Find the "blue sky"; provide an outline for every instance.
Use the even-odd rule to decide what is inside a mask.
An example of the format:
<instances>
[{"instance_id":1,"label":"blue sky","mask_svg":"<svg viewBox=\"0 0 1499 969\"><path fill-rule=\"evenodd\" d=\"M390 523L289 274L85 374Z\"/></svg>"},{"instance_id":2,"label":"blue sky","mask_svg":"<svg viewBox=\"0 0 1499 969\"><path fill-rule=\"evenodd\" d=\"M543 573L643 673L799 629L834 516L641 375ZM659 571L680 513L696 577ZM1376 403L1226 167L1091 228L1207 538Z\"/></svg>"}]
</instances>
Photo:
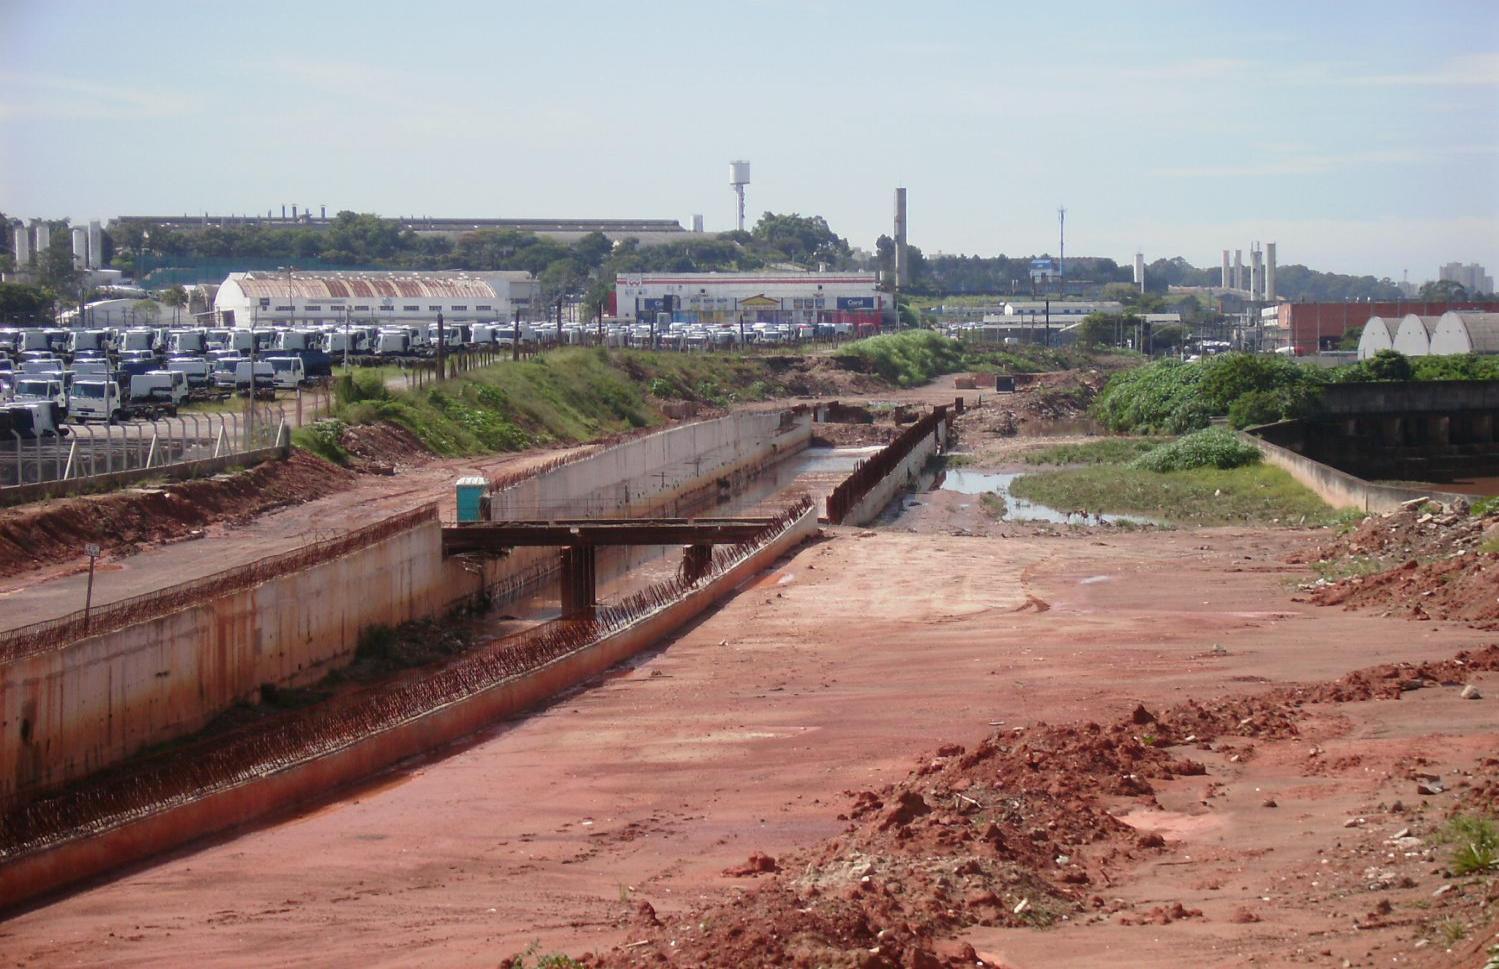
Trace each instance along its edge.
<instances>
[{"instance_id":1,"label":"blue sky","mask_svg":"<svg viewBox=\"0 0 1499 969\"><path fill-rule=\"evenodd\" d=\"M910 239L927 251L1019 255L1056 248L1056 205L1068 206L1068 252L1128 259L1136 248L1215 266L1221 249L1277 240L1282 263L1425 280L1446 260L1479 261L1499 271L1499 2L1014 3L650 2L639 3L316 0L232 4L154 0L0 0L0 209L12 215L103 219L120 213L261 212L284 203L393 214L682 218L701 211L710 229L731 228L735 210L726 163L742 156L754 164L747 209L819 213L858 246L889 230L893 186L910 189Z\"/></svg>"}]
</instances>

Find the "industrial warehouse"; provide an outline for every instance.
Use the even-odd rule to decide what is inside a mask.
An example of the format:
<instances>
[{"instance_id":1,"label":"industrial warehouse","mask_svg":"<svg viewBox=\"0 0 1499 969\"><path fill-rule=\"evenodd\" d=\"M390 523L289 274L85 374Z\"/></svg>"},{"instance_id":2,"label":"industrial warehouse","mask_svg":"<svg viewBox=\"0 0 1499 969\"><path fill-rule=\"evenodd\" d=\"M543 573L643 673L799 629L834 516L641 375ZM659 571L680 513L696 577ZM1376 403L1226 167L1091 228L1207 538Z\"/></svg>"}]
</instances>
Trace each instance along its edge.
<instances>
[{"instance_id":1,"label":"industrial warehouse","mask_svg":"<svg viewBox=\"0 0 1499 969\"><path fill-rule=\"evenodd\" d=\"M517 309L526 313L536 299L537 283L530 273L519 271L483 272L233 272L220 286L214 300L211 323L232 327L342 324L346 322L433 322L439 313L453 323L510 320Z\"/></svg>"},{"instance_id":2,"label":"industrial warehouse","mask_svg":"<svg viewBox=\"0 0 1499 969\"><path fill-rule=\"evenodd\" d=\"M653 320L658 313L670 312L672 322L711 324L754 323L832 325L861 330L877 329L884 320L894 320L894 304L889 294L881 291L877 273L776 272L772 273L712 273L624 274L617 279L615 314L630 321Z\"/></svg>"}]
</instances>

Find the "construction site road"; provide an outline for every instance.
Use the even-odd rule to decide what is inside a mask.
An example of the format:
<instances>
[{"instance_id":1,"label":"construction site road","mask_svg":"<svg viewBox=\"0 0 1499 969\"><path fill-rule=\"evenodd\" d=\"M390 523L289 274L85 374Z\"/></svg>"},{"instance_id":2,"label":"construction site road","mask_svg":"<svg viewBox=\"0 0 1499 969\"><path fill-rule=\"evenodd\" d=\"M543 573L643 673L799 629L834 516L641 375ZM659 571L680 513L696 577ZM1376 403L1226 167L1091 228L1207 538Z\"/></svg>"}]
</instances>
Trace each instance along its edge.
<instances>
[{"instance_id":1,"label":"construction site road","mask_svg":"<svg viewBox=\"0 0 1499 969\"><path fill-rule=\"evenodd\" d=\"M544 449L480 458L439 460L404 468L397 475L360 475L350 489L263 515L248 522L216 522L184 540L152 546L131 555L102 557L96 567L92 603L99 605L150 592L247 563L313 542L336 536L428 502L437 502L446 520L456 516L453 482L465 475L517 471L551 460L574 449ZM80 547L78 558L68 563L0 579L0 627L9 628L53 619L81 609L86 597L88 561Z\"/></svg>"},{"instance_id":2,"label":"construction site road","mask_svg":"<svg viewBox=\"0 0 1499 969\"><path fill-rule=\"evenodd\" d=\"M757 851L773 856L842 832L850 793L904 778L924 753L1036 722L1127 717L1129 709L1330 678L1381 662L1448 657L1493 635L1444 622L1416 623L1294 602L1292 585L1308 573L1284 561L1320 534L1286 529L1017 531L1003 540L890 530L834 530L830 539L804 547L678 639L523 719L509 722L301 812L127 872L0 924L0 946L17 964L490 966L532 944L574 955L632 941L635 907L647 900L663 918L750 887L723 873ZM1340 912L1369 901L1316 888L1317 850L1352 837L1343 822L1376 778L1353 761L1354 782L1288 780L1285 755L1267 756L1253 782L1277 779L1286 816L1272 824L1247 807L1263 796L1237 781L1228 811L1186 792L1162 793L1161 827L1173 837L1212 838L1211 872L1193 870L1174 854L1141 883L1109 890L1143 906L1167 897L1214 911L1213 920L1132 929L1107 924L1046 932L974 933L973 942L1013 966L1185 964L1183 953L1213 951L1212 965L1286 964L1309 938L1318 951L1401 940L1400 927L1360 929ZM1397 736L1442 771L1472 755L1493 712L1433 694L1410 711ZM1247 885L1263 927L1238 925L1204 900L1221 886L1235 899ZM1283 884L1282 859L1313 870L1311 881ZM1383 735L1366 716L1341 745ZM1427 730L1409 716L1443 711ZM1467 740L1444 740L1447 728L1468 730Z\"/></svg>"}]
</instances>

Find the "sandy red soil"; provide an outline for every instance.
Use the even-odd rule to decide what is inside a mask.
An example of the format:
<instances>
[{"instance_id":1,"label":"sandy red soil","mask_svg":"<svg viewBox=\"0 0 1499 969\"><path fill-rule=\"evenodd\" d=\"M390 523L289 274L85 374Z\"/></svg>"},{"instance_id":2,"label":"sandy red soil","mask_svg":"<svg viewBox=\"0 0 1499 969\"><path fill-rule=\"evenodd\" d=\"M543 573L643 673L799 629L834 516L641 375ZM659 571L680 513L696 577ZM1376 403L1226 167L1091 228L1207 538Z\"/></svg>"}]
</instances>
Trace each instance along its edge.
<instances>
[{"instance_id":1,"label":"sandy red soil","mask_svg":"<svg viewBox=\"0 0 1499 969\"><path fill-rule=\"evenodd\" d=\"M1417 623L1291 601L1303 568L1282 562L1314 535L1285 531L1233 530L1076 534L995 539L845 530L800 552L666 648L549 707L302 814L166 859L10 919L0 927L0 948L25 964L488 965L535 942L575 954L638 941L641 900L663 920L756 883L722 874L758 851L777 858L840 835L852 793L899 781L943 744L975 745L998 730L1072 720L1113 720L1134 708L1319 681L1382 662L1445 658L1492 635L1447 622ZM1453 778L1499 747L1499 717L1491 700L1458 701L1455 688L1435 686L1392 700L1340 704L1313 715L1296 739L1230 742L1231 750L1189 751L1209 773L1156 783L1157 807L1129 798L1104 802L1136 827L1162 832L1169 850L1125 866L1107 894L1116 911L1047 930L970 927L960 937L1009 965L1249 965L1350 958L1356 965L1434 953L1413 947L1429 912L1415 906L1442 882L1429 860L1390 859L1384 841L1403 825L1428 833L1456 795L1416 796L1411 768ZM1123 925L1127 916L1178 903L1205 914L1161 925ZM1364 885L1365 869L1395 867L1414 887L1372 893ZM1363 914L1388 895L1398 916L1361 929ZM1499 682L1486 673L1475 680L1492 694ZM1398 799L1419 819L1388 812ZM1242 908L1261 921L1234 922Z\"/></svg>"}]
</instances>

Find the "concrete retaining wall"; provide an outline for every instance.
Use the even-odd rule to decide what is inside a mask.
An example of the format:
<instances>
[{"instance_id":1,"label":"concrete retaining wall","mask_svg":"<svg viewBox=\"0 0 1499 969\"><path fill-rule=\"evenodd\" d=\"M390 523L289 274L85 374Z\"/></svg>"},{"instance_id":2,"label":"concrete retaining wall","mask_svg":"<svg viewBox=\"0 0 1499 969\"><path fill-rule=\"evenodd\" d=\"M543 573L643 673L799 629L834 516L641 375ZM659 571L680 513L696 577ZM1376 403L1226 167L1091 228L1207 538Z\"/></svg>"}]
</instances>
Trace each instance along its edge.
<instances>
[{"instance_id":1,"label":"concrete retaining wall","mask_svg":"<svg viewBox=\"0 0 1499 969\"><path fill-rule=\"evenodd\" d=\"M332 754L298 764L88 837L68 842L13 860L0 869L0 910L71 884L183 845L195 839L255 820L386 768L406 758L453 741L506 717L514 716L644 650L653 647L732 592L747 579L817 532L816 509L808 511L779 537L724 574L624 630L528 673L502 682L485 691L373 734Z\"/></svg>"},{"instance_id":2,"label":"concrete retaining wall","mask_svg":"<svg viewBox=\"0 0 1499 969\"><path fill-rule=\"evenodd\" d=\"M191 733L236 702L254 699L261 684L305 685L352 660L361 630L376 624L393 625L442 612L482 590L484 579L441 557L439 523L431 521L347 555L169 615L17 659L5 667L0 685L0 804L20 792L53 786L111 765L147 747Z\"/></svg>"},{"instance_id":3,"label":"concrete retaining wall","mask_svg":"<svg viewBox=\"0 0 1499 969\"><path fill-rule=\"evenodd\" d=\"M1395 510L1404 502L1424 497L1446 504L1460 499L1472 502L1475 496L1424 489L1380 484L1367 481L1265 440L1255 434L1240 432L1240 437L1258 448L1266 462L1285 470L1296 480L1335 508L1353 508L1372 513L1384 513Z\"/></svg>"},{"instance_id":4,"label":"concrete retaining wall","mask_svg":"<svg viewBox=\"0 0 1499 969\"><path fill-rule=\"evenodd\" d=\"M912 486L923 467L946 444L949 432L947 422L938 422L936 433L927 435L907 455L895 469L864 495L844 517L843 524L854 526L864 525L878 517L897 495Z\"/></svg>"},{"instance_id":5,"label":"concrete retaining wall","mask_svg":"<svg viewBox=\"0 0 1499 969\"><path fill-rule=\"evenodd\" d=\"M429 523L346 556L183 611L17 660L0 669L0 805L21 793L44 789L114 764L140 750L196 731L236 702L254 700L261 685L304 686L351 661L362 629L439 615L489 587L517 595L546 581L558 557L554 549L522 549L473 573L462 562L442 559L439 526ZM719 481L751 474L807 446L811 433L811 415L756 411L678 427L630 441L521 481L497 496L496 505L524 518L569 508L568 516L672 513L678 504L717 490Z\"/></svg>"}]
</instances>

